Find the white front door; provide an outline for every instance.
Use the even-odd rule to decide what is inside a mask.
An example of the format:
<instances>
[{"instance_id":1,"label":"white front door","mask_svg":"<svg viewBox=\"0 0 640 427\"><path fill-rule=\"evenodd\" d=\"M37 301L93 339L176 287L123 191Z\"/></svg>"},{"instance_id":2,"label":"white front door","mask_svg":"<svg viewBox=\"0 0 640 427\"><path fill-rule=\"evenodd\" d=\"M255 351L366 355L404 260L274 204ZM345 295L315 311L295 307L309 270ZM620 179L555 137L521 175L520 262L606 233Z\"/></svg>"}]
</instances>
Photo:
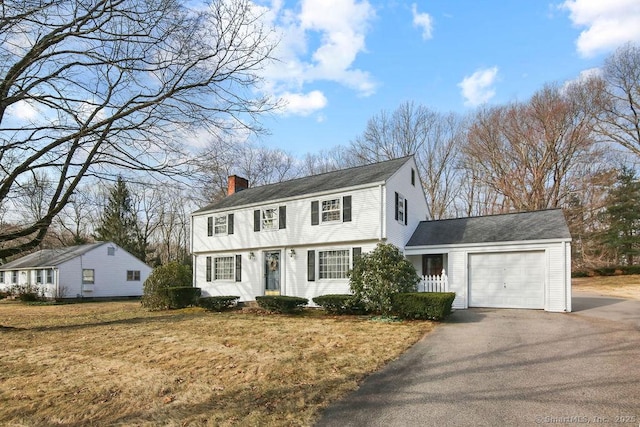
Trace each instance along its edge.
<instances>
[{"instance_id":1,"label":"white front door","mask_svg":"<svg viewBox=\"0 0 640 427\"><path fill-rule=\"evenodd\" d=\"M469 307L476 307L544 309L544 295L546 271L544 251L522 251L520 252L486 253L469 254Z\"/></svg>"}]
</instances>

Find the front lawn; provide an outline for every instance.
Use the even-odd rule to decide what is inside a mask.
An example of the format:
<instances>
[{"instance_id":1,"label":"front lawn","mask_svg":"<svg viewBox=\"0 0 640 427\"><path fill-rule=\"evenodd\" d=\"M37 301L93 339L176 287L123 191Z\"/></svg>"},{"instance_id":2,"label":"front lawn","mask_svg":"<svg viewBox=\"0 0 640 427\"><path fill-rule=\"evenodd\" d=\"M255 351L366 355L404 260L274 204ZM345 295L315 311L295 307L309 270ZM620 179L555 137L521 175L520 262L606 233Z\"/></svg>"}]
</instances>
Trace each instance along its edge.
<instances>
[{"instance_id":1,"label":"front lawn","mask_svg":"<svg viewBox=\"0 0 640 427\"><path fill-rule=\"evenodd\" d=\"M327 317L311 309L300 316L269 315L237 312L211 313L196 308L164 312L148 312L141 309L139 302L111 302L48 306L30 306L15 302L0 300L0 425L273 425L311 425L322 408L355 388L364 377L398 356L433 328L432 323L424 321L393 323L371 321L361 317Z\"/></svg>"},{"instance_id":2,"label":"front lawn","mask_svg":"<svg viewBox=\"0 0 640 427\"><path fill-rule=\"evenodd\" d=\"M620 275L616 276L600 276L581 278L572 278L572 290L580 292L585 292L599 295L640 300L640 275Z\"/></svg>"}]
</instances>

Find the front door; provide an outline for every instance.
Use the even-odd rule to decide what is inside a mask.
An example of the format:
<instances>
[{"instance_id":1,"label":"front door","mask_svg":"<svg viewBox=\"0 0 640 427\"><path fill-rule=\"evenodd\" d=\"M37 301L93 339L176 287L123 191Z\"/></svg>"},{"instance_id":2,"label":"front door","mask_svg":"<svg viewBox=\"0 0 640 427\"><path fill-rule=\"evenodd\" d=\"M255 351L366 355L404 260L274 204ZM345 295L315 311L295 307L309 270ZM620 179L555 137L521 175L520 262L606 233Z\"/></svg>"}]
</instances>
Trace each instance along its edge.
<instances>
[{"instance_id":1,"label":"front door","mask_svg":"<svg viewBox=\"0 0 640 427\"><path fill-rule=\"evenodd\" d=\"M280 295L280 251L270 251L265 253L265 295Z\"/></svg>"}]
</instances>

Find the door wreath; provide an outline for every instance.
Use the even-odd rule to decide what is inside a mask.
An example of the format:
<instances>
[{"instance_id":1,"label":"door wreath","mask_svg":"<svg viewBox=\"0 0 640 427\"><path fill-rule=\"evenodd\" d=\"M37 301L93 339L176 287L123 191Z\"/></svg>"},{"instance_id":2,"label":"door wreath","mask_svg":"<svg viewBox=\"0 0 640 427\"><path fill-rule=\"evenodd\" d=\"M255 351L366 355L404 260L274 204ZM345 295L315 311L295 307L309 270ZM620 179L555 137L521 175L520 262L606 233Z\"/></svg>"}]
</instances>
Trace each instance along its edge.
<instances>
[{"instance_id":1,"label":"door wreath","mask_svg":"<svg viewBox=\"0 0 640 427\"><path fill-rule=\"evenodd\" d=\"M269 267L271 271L276 271L278 268L278 260L274 257L272 257L269 261Z\"/></svg>"}]
</instances>

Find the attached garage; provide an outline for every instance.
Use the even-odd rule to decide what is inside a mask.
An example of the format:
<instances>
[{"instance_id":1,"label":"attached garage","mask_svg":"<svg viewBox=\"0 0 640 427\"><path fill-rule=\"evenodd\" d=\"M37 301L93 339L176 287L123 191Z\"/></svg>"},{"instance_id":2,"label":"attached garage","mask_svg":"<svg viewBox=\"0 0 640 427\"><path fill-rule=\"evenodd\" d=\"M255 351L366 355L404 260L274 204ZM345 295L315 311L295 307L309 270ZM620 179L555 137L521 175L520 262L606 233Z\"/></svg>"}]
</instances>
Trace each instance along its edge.
<instances>
[{"instance_id":1,"label":"attached garage","mask_svg":"<svg viewBox=\"0 0 640 427\"><path fill-rule=\"evenodd\" d=\"M411 260L418 271L425 271L422 265L427 258L442 257L448 290L456 293L454 308L482 307L497 308L542 309L549 311L571 312L570 244L571 239L565 219L561 209L421 222L405 248L405 255Z\"/></svg>"},{"instance_id":2,"label":"attached garage","mask_svg":"<svg viewBox=\"0 0 640 427\"><path fill-rule=\"evenodd\" d=\"M522 251L516 252L469 253L469 307L519 308L544 309L545 269L545 251Z\"/></svg>"}]
</instances>

